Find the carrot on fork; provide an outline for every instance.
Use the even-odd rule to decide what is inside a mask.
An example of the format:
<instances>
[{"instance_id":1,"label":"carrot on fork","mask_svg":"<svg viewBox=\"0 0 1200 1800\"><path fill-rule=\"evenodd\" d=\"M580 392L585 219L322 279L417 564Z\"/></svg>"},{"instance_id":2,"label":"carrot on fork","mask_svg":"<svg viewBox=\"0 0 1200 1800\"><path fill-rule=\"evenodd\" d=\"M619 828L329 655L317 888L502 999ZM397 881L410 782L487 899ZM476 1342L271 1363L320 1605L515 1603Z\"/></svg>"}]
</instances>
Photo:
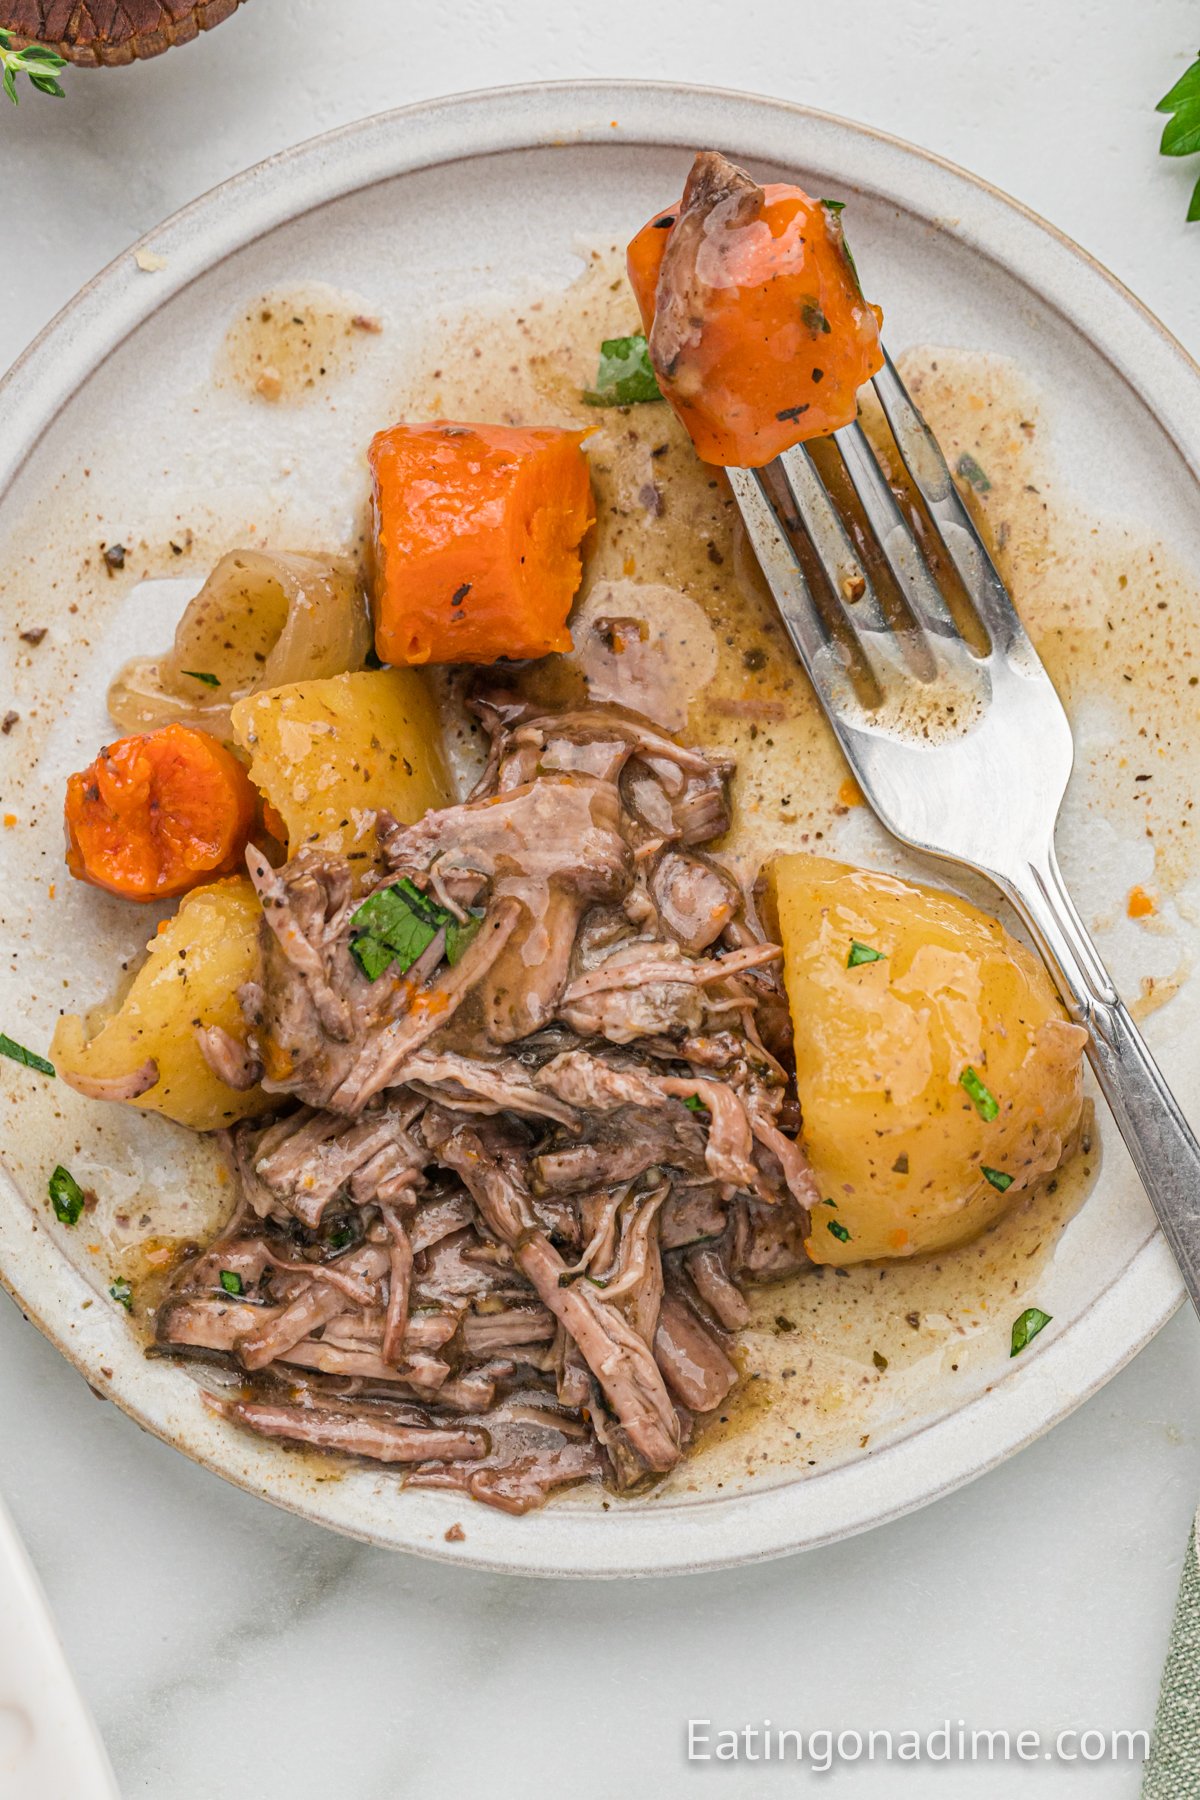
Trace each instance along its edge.
<instances>
[{"instance_id":1,"label":"carrot on fork","mask_svg":"<svg viewBox=\"0 0 1200 1800\"><path fill-rule=\"evenodd\" d=\"M258 794L238 760L209 733L174 723L149 733L130 736L104 747L90 767L68 778L65 808L68 868L74 876L124 898L143 901L173 897L214 876L227 874L238 866L257 814Z\"/></svg>"},{"instance_id":2,"label":"carrot on fork","mask_svg":"<svg viewBox=\"0 0 1200 1800\"><path fill-rule=\"evenodd\" d=\"M500 658L532 658L572 648L566 619L583 571L579 546L595 517L587 463L580 447L586 433L556 428L437 422L421 424L400 423L376 434L369 448L374 498L376 570L375 591L376 650L383 661L395 665L456 662L487 663Z\"/></svg>"},{"instance_id":3,"label":"carrot on fork","mask_svg":"<svg viewBox=\"0 0 1200 1800\"><path fill-rule=\"evenodd\" d=\"M648 337L650 357L661 391L689 432L701 459L716 465L762 466L790 446L849 424L856 416L858 387L883 366L878 334L883 314L865 301L842 231L840 202L813 200L795 184L759 184L717 152L706 150L697 156L680 202L652 218L628 245L627 268Z\"/></svg>"}]
</instances>

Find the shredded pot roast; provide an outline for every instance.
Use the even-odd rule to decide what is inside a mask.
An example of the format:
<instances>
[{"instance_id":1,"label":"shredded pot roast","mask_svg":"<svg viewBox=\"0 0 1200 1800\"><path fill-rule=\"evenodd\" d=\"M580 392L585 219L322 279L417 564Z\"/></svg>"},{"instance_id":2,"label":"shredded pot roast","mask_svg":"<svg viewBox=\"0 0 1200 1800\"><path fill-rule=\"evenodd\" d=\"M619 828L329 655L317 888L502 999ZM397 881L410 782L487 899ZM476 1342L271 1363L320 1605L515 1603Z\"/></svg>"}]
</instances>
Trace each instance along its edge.
<instances>
[{"instance_id":1,"label":"shredded pot roast","mask_svg":"<svg viewBox=\"0 0 1200 1800\"><path fill-rule=\"evenodd\" d=\"M264 905L261 978L240 991L251 1051L215 1029L204 1033L204 1053L226 1082L262 1082L281 1102L274 1120L241 1125L228 1138L241 1192L232 1221L218 1240L180 1266L156 1316L159 1349L222 1362L238 1379L209 1396L214 1408L262 1435L402 1466L408 1486L453 1488L518 1513L565 1484L599 1479L623 1491L672 1469L684 1453L698 1418L720 1405L738 1378L730 1340L748 1316L743 1289L802 1269L814 1181L800 1148L778 948L766 940L744 880L704 846L727 829L727 768L615 707L549 715L495 692L474 702L492 740L487 769L471 798L406 825L379 818L383 868L365 893L346 859L306 847L278 870L251 851L252 875Z\"/></svg>"}]
</instances>

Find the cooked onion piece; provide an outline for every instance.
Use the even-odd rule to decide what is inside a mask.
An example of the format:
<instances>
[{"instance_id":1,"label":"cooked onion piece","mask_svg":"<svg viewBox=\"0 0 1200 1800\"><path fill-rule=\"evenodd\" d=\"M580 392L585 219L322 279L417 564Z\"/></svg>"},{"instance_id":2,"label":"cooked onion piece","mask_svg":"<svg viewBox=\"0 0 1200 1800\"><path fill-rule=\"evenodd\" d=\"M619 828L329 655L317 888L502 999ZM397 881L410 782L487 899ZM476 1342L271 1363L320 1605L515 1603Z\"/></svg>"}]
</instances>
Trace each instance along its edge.
<instances>
[{"instance_id":1,"label":"cooked onion piece","mask_svg":"<svg viewBox=\"0 0 1200 1800\"><path fill-rule=\"evenodd\" d=\"M257 690L361 669L371 644L371 629L366 599L350 562L295 553L234 550L220 560L179 621L172 648L161 656L135 659L125 666L109 688L108 709L116 723L126 731L146 731L172 721L198 727L231 741L230 710L235 701Z\"/></svg>"}]
</instances>

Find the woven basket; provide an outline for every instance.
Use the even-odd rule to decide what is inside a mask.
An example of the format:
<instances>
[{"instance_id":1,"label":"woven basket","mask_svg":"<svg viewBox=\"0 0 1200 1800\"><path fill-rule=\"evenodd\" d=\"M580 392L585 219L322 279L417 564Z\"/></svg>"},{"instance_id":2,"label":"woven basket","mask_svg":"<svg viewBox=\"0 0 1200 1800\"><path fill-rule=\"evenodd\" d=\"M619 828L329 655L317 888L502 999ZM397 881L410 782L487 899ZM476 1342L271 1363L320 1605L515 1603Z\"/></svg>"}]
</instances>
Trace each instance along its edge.
<instances>
[{"instance_id":1,"label":"woven basket","mask_svg":"<svg viewBox=\"0 0 1200 1800\"><path fill-rule=\"evenodd\" d=\"M241 0L0 0L0 25L12 32L16 47L32 43L44 44L78 66L117 66L157 55L221 23L235 11Z\"/></svg>"}]
</instances>

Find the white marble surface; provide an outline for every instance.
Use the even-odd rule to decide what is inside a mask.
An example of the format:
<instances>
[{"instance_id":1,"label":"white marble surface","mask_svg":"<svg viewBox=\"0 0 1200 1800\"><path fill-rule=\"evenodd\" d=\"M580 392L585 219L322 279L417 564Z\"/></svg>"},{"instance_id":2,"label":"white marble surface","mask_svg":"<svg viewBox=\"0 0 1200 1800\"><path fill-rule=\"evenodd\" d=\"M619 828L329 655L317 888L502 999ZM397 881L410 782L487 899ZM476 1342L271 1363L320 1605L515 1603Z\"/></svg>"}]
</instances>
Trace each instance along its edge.
<instances>
[{"instance_id":1,"label":"white marble surface","mask_svg":"<svg viewBox=\"0 0 1200 1800\"><path fill-rule=\"evenodd\" d=\"M686 1766L685 1719L928 1730L944 1719L1009 1730L1149 1725L1189 1517L1200 1491L1200 1331L1181 1314L1133 1366L1050 1437L948 1501L870 1536L784 1563L666 1584L534 1584L443 1569L352 1545L270 1510L196 1469L98 1401L6 1300L0 1300L0 1485L23 1532L127 1795L180 1800L212 1796L457 1796L478 1783L497 1798L706 1791L742 1797L835 1781L838 1792L873 1795L1133 1797L1139 1780L1129 1765L1046 1764L1028 1777L1001 1766L859 1765L830 1778L758 1764ZM289 143L367 112L444 92L521 79L630 74L718 83L784 95L874 123L964 163L1041 211L1097 254L1200 352L1200 228L1183 225L1193 171L1159 161L1153 103L1196 52L1193 0L1015 0L987 9L937 0L751 0L735 14L717 1L466 1L436 9L407 0L254 0L208 40L135 71L72 78L62 104L30 96L0 118L6 220L0 262L0 363L15 353L91 273L161 217L220 179Z\"/></svg>"}]
</instances>

